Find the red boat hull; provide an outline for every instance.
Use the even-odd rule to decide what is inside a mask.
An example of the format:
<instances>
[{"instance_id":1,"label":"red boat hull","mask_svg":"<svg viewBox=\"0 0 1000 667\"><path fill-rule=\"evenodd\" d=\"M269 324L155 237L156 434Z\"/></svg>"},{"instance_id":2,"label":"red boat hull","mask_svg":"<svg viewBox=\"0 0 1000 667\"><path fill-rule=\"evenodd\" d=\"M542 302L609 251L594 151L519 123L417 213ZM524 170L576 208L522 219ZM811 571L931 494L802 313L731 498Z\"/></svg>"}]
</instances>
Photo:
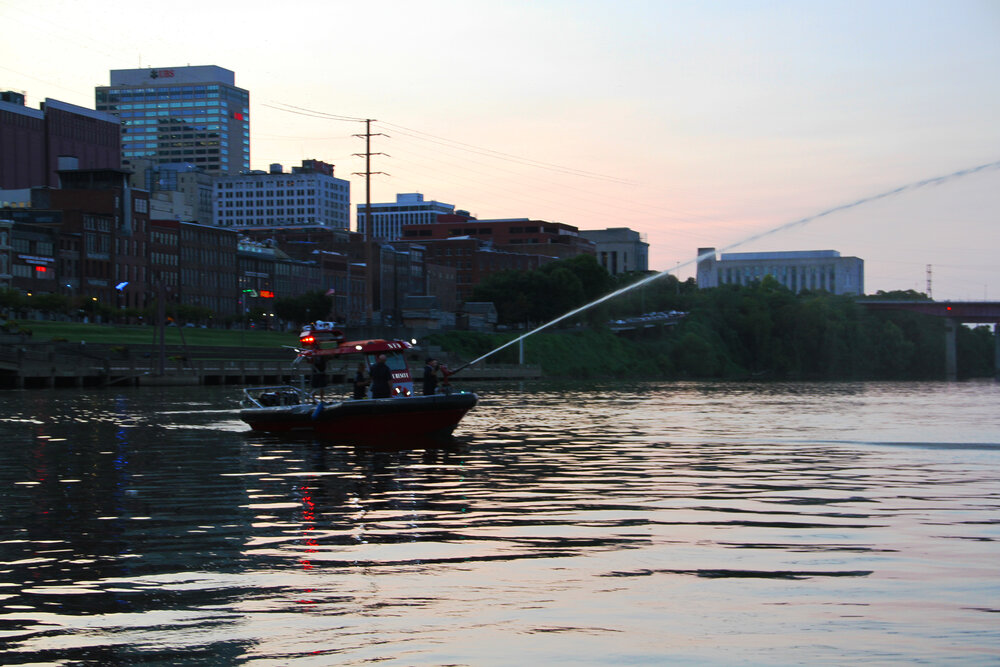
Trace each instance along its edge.
<instances>
[{"instance_id":1,"label":"red boat hull","mask_svg":"<svg viewBox=\"0 0 1000 667\"><path fill-rule=\"evenodd\" d=\"M460 393L400 398L354 400L328 404L311 404L242 409L239 416L255 431L281 433L311 434L324 439L338 439L354 441L404 437L434 437L450 435L464 416L479 401L475 393Z\"/></svg>"}]
</instances>

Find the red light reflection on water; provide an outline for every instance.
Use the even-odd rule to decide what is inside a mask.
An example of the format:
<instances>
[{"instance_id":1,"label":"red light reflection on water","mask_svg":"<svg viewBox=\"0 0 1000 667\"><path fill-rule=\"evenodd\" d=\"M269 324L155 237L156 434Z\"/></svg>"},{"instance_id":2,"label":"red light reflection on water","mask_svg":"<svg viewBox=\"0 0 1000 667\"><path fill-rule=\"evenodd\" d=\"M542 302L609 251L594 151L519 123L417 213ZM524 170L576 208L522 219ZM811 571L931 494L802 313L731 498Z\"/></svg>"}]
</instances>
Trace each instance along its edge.
<instances>
[{"instance_id":1,"label":"red light reflection on water","mask_svg":"<svg viewBox=\"0 0 1000 667\"><path fill-rule=\"evenodd\" d=\"M306 553L316 553L316 549L317 543L315 539L308 536L310 532L315 530L315 503L312 498L309 486L301 486L299 490L301 494L302 503L303 507L301 516L306 537L303 543L308 547L303 551ZM301 558L299 562L305 570L313 569L314 567L310 559L306 558Z\"/></svg>"},{"instance_id":2,"label":"red light reflection on water","mask_svg":"<svg viewBox=\"0 0 1000 667\"><path fill-rule=\"evenodd\" d=\"M315 553L317 544L315 539L308 536L308 533L315 530L315 503L312 498L309 486L302 486L300 489L303 507L301 518L303 523L303 528L306 534L306 539L303 541L306 546L305 553ZM314 566L309 558L302 558L298 561L304 570L313 570ZM306 599L298 599L295 603L306 605L312 605L316 604L316 600ZM314 589L306 589L305 593L312 593Z\"/></svg>"}]
</instances>

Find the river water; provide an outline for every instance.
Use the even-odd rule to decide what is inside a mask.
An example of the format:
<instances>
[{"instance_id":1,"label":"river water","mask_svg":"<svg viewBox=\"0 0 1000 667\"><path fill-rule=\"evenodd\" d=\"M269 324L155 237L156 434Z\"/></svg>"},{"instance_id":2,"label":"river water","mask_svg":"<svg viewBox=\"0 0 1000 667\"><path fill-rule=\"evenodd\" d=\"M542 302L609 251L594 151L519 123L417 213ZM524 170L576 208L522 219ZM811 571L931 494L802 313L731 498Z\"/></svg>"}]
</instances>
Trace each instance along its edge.
<instances>
[{"instance_id":1,"label":"river water","mask_svg":"<svg viewBox=\"0 0 1000 667\"><path fill-rule=\"evenodd\" d=\"M542 383L475 385L482 402L461 424L451 448L379 451L250 433L234 416L238 387L27 390L0 392L0 657L3 664L502 665L541 664L994 664L1000 661L1000 383L658 384L580 386Z\"/></svg>"}]
</instances>

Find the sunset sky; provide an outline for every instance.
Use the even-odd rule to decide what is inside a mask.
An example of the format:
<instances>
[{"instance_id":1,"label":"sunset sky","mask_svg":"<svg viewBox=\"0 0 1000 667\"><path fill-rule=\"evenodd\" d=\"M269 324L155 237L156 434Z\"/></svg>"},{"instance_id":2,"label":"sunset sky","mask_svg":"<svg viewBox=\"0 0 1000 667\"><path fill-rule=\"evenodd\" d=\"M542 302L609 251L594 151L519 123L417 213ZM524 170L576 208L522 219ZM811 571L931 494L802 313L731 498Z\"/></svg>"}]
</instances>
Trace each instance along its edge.
<instances>
[{"instance_id":1,"label":"sunset sky","mask_svg":"<svg viewBox=\"0 0 1000 667\"><path fill-rule=\"evenodd\" d=\"M110 69L214 64L235 71L237 85L250 91L252 168L315 158L336 164L338 176L352 180L352 205L364 200L361 159L363 123L343 119L376 118L373 169L388 173L373 179L373 201L393 201L396 193L417 192L485 218L526 217L567 223L585 229L627 226L647 236L651 268L691 276L697 247L712 246L737 251L831 249L866 260L866 290L926 289L930 264L935 299L1000 299L1000 2L985 0L842 2L695 2L607 0L397 1L192 2L0 0L0 89L23 91L31 108L47 97L94 108L94 86L109 84ZM908 190L742 244L754 235L904 186L984 165L991 166L971 174Z\"/></svg>"}]
</instances>

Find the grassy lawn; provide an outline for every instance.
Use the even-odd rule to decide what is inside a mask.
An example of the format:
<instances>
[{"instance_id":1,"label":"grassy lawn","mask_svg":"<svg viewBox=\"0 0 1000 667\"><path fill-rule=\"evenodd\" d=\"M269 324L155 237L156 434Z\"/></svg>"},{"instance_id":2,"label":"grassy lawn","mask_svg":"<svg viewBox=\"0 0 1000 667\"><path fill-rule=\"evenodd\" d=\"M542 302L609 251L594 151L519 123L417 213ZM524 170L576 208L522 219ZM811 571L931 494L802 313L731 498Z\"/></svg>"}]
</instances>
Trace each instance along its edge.
<instances>
[{"instance_id":1,"label":"grassy lawn","mask_svg":"<svg viewBox=\"0 0 1000 667\"><path fill-rule=\"evenodd\" d=\"M27 320L12 321L10 323L16 331L17 326L32 331L32 341L43 342L55 339L63 339L68 342L77 343L81 341L122 345L135 344L159 344L158 329L152 326L97 324ZM245 331L192 328L166 327L166 345L216 346L229 347L264 347L271 348L297 344L297 332L279 332L251 329Z\"/></svg>"}]
</instances>

